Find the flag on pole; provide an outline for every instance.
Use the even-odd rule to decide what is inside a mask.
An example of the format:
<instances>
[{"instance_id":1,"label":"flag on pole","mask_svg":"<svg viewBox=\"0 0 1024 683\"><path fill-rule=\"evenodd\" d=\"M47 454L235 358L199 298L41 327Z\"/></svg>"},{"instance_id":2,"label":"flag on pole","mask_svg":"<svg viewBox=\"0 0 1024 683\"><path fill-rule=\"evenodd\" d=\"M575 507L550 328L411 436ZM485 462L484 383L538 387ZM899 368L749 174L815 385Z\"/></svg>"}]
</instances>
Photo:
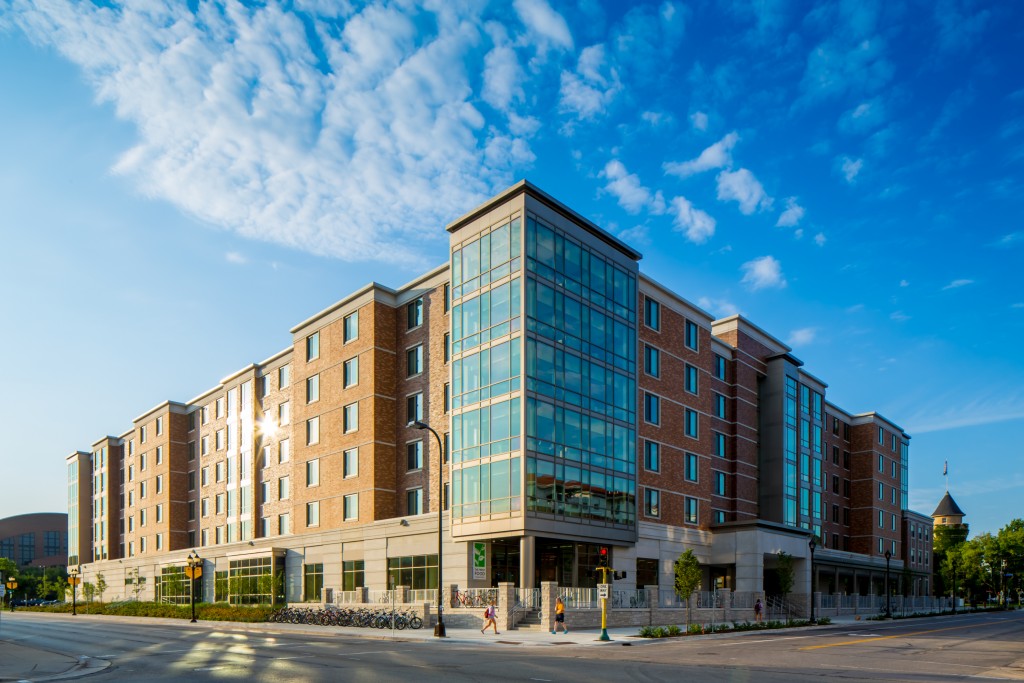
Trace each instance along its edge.
<instances>
[{"instance_id":1,"label":"flag on pole","mask_svg":"<svg viewBox=\"0 0 1024 683\"><path fill-rule=\"evenodd\" d=\"M944 468L943 475L946 476L948 475L948 461L944 461Z\"/></svg>"}]
</instances>

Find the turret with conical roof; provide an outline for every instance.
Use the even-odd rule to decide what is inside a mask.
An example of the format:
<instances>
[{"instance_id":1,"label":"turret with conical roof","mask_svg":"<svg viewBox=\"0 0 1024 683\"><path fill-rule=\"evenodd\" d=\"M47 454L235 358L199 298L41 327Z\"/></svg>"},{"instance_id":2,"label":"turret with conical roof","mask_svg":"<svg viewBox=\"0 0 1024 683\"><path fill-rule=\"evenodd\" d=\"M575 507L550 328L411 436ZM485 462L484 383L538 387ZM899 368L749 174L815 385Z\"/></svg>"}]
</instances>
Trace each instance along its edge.
<instances>
[{"instance_id":1,"label":"turret with conical roof","mask_svg":"<svg viewBox=\"0 0 1024 683\"><path fill-rule=\"evenodd\" d=\"M934 526L953 526L962 525L965 514L947 491L935 510L932 515Z\"/></svg>"}]
</instances>

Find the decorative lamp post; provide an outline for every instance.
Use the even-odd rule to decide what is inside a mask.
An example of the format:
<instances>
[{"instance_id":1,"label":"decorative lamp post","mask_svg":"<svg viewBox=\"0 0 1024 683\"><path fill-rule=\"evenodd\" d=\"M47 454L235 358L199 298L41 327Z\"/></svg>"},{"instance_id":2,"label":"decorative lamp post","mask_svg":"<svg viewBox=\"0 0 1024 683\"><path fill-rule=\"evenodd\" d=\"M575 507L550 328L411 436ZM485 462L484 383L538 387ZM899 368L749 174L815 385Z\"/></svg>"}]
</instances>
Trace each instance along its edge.
<instances>
[{"instance_id":1,"label":"decorative lamp post","mask_svg":"<svg viewBox=\"0 0 1024 683\"><path fill-rule=\"evenodd\" d=\"M816 624L814 608L815 598L814 594L815 572L814 553L817 545L813 536L808 542L808 547L810 551L811 567L810 594L810 624Z\"/></svg>"},{"instance_id":2,"label":"decorative lamp post","mask_svg":"<svg viewBox=\"0 0 1024 683\"><path fill-rule=\"evenodd\" d=\"M1003 559L1001 563L1001 588L1003 607L1005 608L1009 607L1006 582L1007 575L1006 571L1007 567L1007 560Z\"/></svg>"},{"instance_id":3,"label":"decorative lamp post","mask_svg":"<svg viewBox=\"0 0 1024 683\"><path fill-rule=\"evenodd\" d=\"M437 510L438 514L438 530L437 602L438 619L434 631L434 637L446 638L446 631L443 619L442 588L443 584L442 578L443 536L443 523L442 519L443 507L443 469L442 465L444 456L443 444L437 432L426 423L420 420L410 422L408 426L420 430L426 430L433 434L438 444L439 454Z\"/></svg>"},{"instance_id":4,"label":"decorative lamp post","mask_svg":"<svg viewBox=\"0 0 1024 683\"><path fill-rule=\"evenodd\" d=\"M956 578L956 563L954 560L952 563L952 612L955 616L957 605Z\"/></svg>"},{"instance_id":5,"label":"decorative lamp post","mask_svg":"<svg viewBox=\"0 0 1024 683\"><path fill-rule=\"evenodd\" d=\"M81 581L81 565L73 567L69 567L68 572L69 576L68 581L72 588L73 607L72 612L72 616L77 616L77 586Z\"/></svg>"},{"instance_id":6,"label":"decorative lamp post","mask_svg":"<svg viewBox=\"0 0 1024 683\"><path fill-rule=\"evenodd\" d=\"M892 556L891 550L886 550L884 554L886 562L885 587L885 612L886 618L891 618L891 608L889 594L889 574L890 560Z\"/></svg>"},{"instance_id":7,"label":"decorative lamp post","mask_svg":"<svg viewBox=\"0 0 1024 683\"><path fill-rule=\"evenodd\" d=\"M197 623L195 608L195 581L201 578L203 560L194 549L187 558L187 565L185 572L190 581L191 623Z\"/></svg>"}]
</instances>

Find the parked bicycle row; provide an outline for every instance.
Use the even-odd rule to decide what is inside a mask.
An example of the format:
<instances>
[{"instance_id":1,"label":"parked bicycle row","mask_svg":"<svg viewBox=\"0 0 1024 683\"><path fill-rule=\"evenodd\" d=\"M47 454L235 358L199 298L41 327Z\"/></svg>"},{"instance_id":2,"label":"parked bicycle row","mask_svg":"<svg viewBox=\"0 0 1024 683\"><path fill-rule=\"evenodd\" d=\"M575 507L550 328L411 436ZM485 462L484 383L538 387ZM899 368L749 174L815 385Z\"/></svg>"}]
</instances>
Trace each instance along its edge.
<instances>
[{"instance_id":1,"label":"parked bicycle row","mask_svg":"<svg viewBox=\"0 0 1024 683\"><path fill-rule=\"evenodd\" d=\"M394 628L400 630L407 628L418 629L422 627L422 620L414 611L408 610L394 611L383 609L357 608L342 609L330 607L323 609L317 609L301 607L285 607L276 611L269 617L269 621L279 623L306 624L330 626L371 627L382 629Z\"/></svg>"}]
</instances>

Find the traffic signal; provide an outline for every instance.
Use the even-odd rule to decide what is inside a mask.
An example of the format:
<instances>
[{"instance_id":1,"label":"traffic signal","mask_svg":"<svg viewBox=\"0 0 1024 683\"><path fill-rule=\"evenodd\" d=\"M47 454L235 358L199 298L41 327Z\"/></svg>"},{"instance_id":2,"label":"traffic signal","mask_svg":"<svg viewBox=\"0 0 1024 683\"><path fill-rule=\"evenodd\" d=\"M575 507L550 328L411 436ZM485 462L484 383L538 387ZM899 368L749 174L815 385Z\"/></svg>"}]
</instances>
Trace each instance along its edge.
<instances>
[{"instance_id":1,"label":"traffic signal","mask_svg":"<svg viewBox=\"0 0 1024 683\"><path fill-rule=\"evenodd\" d=\"M609 567L609 549L605 546L601 546L599 550L598 567Z\"/></svg>"}]
</instances>

